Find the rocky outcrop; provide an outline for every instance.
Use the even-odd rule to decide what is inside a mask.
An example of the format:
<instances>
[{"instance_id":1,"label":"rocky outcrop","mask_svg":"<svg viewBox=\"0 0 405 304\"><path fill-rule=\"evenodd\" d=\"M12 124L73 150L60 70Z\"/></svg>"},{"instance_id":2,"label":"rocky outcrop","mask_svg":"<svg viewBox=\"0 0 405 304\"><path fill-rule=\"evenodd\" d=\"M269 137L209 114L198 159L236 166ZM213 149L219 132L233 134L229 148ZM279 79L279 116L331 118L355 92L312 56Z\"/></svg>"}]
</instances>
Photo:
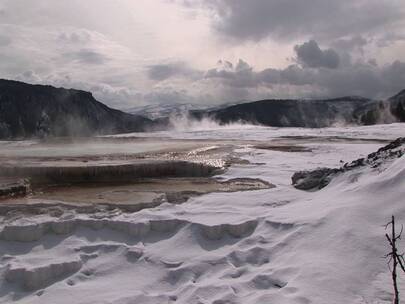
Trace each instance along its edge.
<instances>
[{"instance_id":1,"label":"rocky outcrop","mask_svg":"<svg viewBox=\"0 0 405 304\"><path fill-rule=\"evenodd\" d=\"M300 171L295 173L292 177L292 183L295 188L302 190L318 190L323 188L329 184L332 179L338 175L358 168L367 166L372 168L376 168L389 161L403 156L405 153L405 137L399 138L389 144L370 154L367 157L358 159L349 163L344 164L341 168L320 168L309 171Z\"/></svg>"},{"instance_id":2,"label":"rocky outcrop","mask_svg":"<svg viewBox=\"0 0 405 304\"><path fill-rule=\"evenodd\" d=\"M83 136L99 134L108 134L143 131L154 126L153 122L149 119L110 108L99 102L88 92L72 89L56 88L51 86L33 85L15 81L5 80L0 80L0 139L8 139L53 136Z\"/></svg>"},{"instance_id":3,"label":"rocky outcrop","mask_svg":"<svg viewBox=\"0 0 405 304\"><path fill-rule=\"evenodd\" d=\"M340 172L340 169L320 168L315 170L309 171L300 171L295 173L292 177L292 182L295 188L302 190L320 189L328 185L332 177L336 174Z\"/></svg>"}]
</instances>

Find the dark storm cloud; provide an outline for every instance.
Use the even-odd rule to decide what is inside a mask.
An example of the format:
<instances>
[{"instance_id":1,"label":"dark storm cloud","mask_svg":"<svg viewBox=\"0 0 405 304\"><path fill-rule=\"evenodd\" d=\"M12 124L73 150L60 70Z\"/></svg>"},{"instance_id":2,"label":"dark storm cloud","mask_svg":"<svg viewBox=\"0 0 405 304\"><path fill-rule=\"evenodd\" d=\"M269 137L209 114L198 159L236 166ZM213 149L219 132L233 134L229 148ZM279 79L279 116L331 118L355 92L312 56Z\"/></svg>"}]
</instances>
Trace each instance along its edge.
<instances>
[{"instance_id":1,"label":"dark storm cloud","mask_svg":"<svg viewBox=\"0 0 405 304\"><path fill-rule=\"evenodd\" d=\"M220 61L220 66L216 68L208 70L204 76L208 79L213 78L227 83L228 85L236 87L254 87L262 85L291 85L298 86L315 84L317 80L317 68L337 68L339 64L339 58L336 52L332 50L321 50L315 41L309 41L295 47L297 56L294 60L300 63L290 65L284 69L277 69L270 67L258 72L253 69L248 63L240 59L235 66L226 61Z\"/></svg>"},{"instance_id":2,"label":"dark storm cloud","mask_svg":"<svg viewBox=\"0 0 405 304\"><path fill-rule=\"evenodd\" d=\"M385 98L395 94L405 88L405 62L395 61L393 63L380 67L366 63L356 64L352 66L337 70L318 70L315 84L325 89L330 96L353 95L357 95L374 98Z\"/></svg>"},{"instance_id":3,"label":"dark storm cloud","mask_svg":"<svg viewBox=\"0 0 405 304\"><path fill-rule=\"evenodd\" d=\"M295 64L293 64L284 69L267 68L261 71L257 72L251 72L252 79L248 82L254 86L266 85L264 86L281 85L288 85L299 86L310 85L315 83L315 75L314 71L309 69L305 69Z\"/></svg>"},{"instance_id":4,"label":"dark storm cloud","mask_svg":"<svg viewBox=\"0 0 405 304\"><path fill-rule=\"evenodd\" d=\"M322 67L329 68L333 69L339 67L340 58L337 52L332 49L321 50L316 41L312 40L306 42L301 45L295 45L294 49L297 55L297 60L304 65L310 67L315 68Z\"/></svg>"},{"instance_id":5,"label":"dark storm cloud","mask_svg":"<svg viewBox=\"0 0 405 304\"><path fill-rule=\"evenodd\" d=\"M283 69L268 68L256 72L249 64L242 60L234 67L231 63L207 71L204 79L211 79L226 86L253 90L262 87L275 88L279 86L289 87L290 92L298 91L299 87L309 87L313 96L331 97L336 96L358 95L373 98L385 98L405 88L405 62L398 61L379 67L373 59L366 62L358 61L354 63L349 62L340 67L334 57L338 54L332 50L321 51L315 41L309 41L295 48L297 55L296 60L298 64L293 64Z\"/></svg>"},{"instance_id":6,"label":"dark storm cloud","mask_svg":"<svg viewBox=\"0 0 405 304\"><path fill-rule=\"evenodd\" d=\"M268 68L257 72L245 62L242 60L238 60L250 67L243 70L234 69L230 70L213 69L208 70L205 76L206 79L215 79L230 86L242 88L254 88L260 86L285 85L295 85L297 86L314 84L316 81L316 71L312 69L305 69L295 64L283 69Z\"/></svg>"},{"instance_id":7,"label":"dark storm cloud","mask_svg":"<svg viewBox=\"0 0 405 304\"><path fill-rule=\"evenodd\" d=\"M369 42L367 39L360 35L359 35L348 38L344 38L336 40L332 42L333 47L339 49L347 51L359 50L363 53L363 49Z\"/></svg>"},{"instance_id":8,"label":"dark storm cloud","mask_svg":"<svg viewBox=\"0 0 405 304\"><path fill-rule=\"evenodd\" d=\"M205 75L205 79L221 79L226 81L229 86L236 87L250 87L255 85L255 74L252 67L246 62L240 59L235 66L227 61L218 61L219 67L212 69L208 70Z\"/></svg>"},{"instance_id":9,"label":"dark storm cloud","mask_svg":"<svg viewBox=\"0 0 405 304\"><path fill-rule=\"evenodd\" d=\"M63 57L69 60L76 62L88 64L97 65L105 63L108 59L106 56L95 51L90 49L81 49L81 50L73 52L71 52L63 54Z\"/></svg>"},{"instance_id":10,"label":"dark storm cloud","mask_svg":"<svg viewBox=\"0 0 405 304\"><path fill-rule=\"evenodd\" d=\"M332 0L248 0L205 0L197 2L202 6L211 9L214 21L213 26L219 33L237 40L258 40L268 37L284 40L288 40L305 36L332 39L343 37L349 34L353 35L371 32L403 20L404 16L403 6L399 0L372 0L362 1L342 0L338 1ZM188 6L192 5L187 2Z\"/></svg>"},{"instance_id":11,"label":"dark storm cloud","mask_svg":"<svg viewBox=\"0 0 405 304\"><path fill-rule=\"evenodd\" d=\"M190 68L186 63L182 62L173 62L175 63L159 64L151 65L147 67L147 74L149 79L157 81L162 81L172 77L181 76L186 77L190 77L192 78L197 76L202 73L197 70Z\"/></svg>"},{"instance_id":12,"label":"dark storm cloud","mask_svg":"<svg viewBox=\"0 0 405 304\"><path fill-rule=\"evenodd\" d=\"M209 69L205 72L194 70L183 64L166 64L150 66L147 72L150 79L158 80L167 80L170 84L170 79L190 74L197 75L193 80L196 85L200 85L214 91L219 87L228 101L232 98L236 100L247 99L251 96L257 96L253 93L264 88L268 93L281 87L288 92L289 96L294 96L294 92L303 92L302 88L312 96L326 97L356 95L373 98L385 98L405 88L405 62L398 61L379 67L375 60L357 60L353 62L349 59L351 54L343 52L349 57L344 64L340 64L340 58L338 52L333 49L321 49L316 41L311 40L293 47L296 55L293 59L296 63L281 69L270 67L257 71L247 62L241 59L236 64L223 60L218 61L216 68ZM196 98L175 86L171 88L159 90L145 96L146 101L154 102L159 99L166 102L173 101L182 102ZM350 39L337 42L344 45L346 49L353 49L361 47L366 41L360 38Z\"/></svg>"}]
</instances>

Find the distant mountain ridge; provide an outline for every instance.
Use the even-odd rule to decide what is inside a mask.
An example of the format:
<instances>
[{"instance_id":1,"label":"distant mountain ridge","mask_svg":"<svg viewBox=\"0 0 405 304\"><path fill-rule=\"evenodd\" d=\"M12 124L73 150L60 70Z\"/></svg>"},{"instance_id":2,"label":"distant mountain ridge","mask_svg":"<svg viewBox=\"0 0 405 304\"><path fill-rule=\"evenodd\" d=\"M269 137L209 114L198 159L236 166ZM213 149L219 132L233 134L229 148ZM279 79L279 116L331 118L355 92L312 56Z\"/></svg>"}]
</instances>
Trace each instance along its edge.
<instances>
[{"instance_id":1,"label":"distant mountain ridge","mask_svg":"<svg viewBox=\"0 0 405 304\"><path fill-rule=\"evenodd\" d=\"M34 137L61 136L87 136L168 129L172 127L171 120L168 116L158 118L153 120L140 115L130 114L111 108L96 100L90 92L72 89L59 88L43 85L34 85L16 81L0 79L0 139L20 139ZM236 122L243 122L278 127L307 127L316 128L350 124L355 125L368 125L382 123L405 122L405 90L384 101L377 101L361 97L353 96L321 100L276 99L255 101L195 110L185 104L171 109L169 105L161 107L145 107L145 112L165 114L184 115L184 110L191 119L199 120L206 118L225 124Z\"/></svg>"},{"instance_id":2,"label":"distant mountain ridge","mask_svg":"<svg viewBox=\"0 0 405 304\"><path fill-rule=\"evenodd\" d=\"M0 80L0 139L8 139L53 136L84 136L102 134L107 134L142 131L146 130L154 125L153 121L138 115L134 115L110 108L98 101L88 92L72 89L56 88L51 86L35 85L9 80Z\"/></svg>"},{"instance_id":3,"label":"distant mountain ridge","mask_svg":"<svg viewBox=\"0 0 405 304\"><path fill-rule=\"evenodd\" d=\"M258 124L267 126L282 127L305 127L316 128L350 124L355 125L369 125L382 123L405 122L405 90L400 93L392 97L385 101L378 101L356 96L350 96L331 99L315 100L277 99L255 101L247 103L239 104L210 111L191 111L189 116L199 119L206 117L214 120L221 124L226 124L236 122L241 122Z\"/></svg>"}]
</instances>

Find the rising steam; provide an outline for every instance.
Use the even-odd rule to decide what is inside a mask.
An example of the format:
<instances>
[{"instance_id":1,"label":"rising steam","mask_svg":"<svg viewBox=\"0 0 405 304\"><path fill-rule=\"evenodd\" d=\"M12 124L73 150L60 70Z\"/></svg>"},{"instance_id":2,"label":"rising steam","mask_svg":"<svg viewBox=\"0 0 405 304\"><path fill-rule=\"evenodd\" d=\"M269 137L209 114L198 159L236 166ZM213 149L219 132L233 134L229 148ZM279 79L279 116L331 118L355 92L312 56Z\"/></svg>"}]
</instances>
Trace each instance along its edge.
<instances>
[{"instance_id":1,"label":"rising steam","mask_svg":"<svg viewBox=\"0 0 405 304\"><path fill-rule=\"evenodd\" d=\"M206 130L227 129L231 129L250 128L254 125L242 121L234 122L227 124L221 124L209 117L204 117L200 119L195 118L190 116L188 112L183 112L183 113L170 116L169 123L172 130L177 131L202 131Z\"/></svg>"}]
</instances>

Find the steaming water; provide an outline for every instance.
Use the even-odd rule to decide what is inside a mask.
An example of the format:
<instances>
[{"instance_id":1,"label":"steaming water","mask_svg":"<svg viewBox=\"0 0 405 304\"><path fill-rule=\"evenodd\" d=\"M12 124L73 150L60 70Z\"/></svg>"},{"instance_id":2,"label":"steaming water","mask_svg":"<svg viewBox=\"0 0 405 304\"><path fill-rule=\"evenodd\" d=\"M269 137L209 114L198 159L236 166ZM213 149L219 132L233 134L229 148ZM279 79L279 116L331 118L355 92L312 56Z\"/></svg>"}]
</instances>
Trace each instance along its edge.
<instances>
[{"instance_id":1,"label":"steaming water","mask_svg":"<svg viewBox=\"0 0 405 304\"><path fill-rule=\"evenodd\" d=\"M172 131L178 132L187 131L202 131L211 130L226 129L224 130L231 129L229 130L236 129L250 129L255 127L253 125L241 122L222 125L218 124L218 122L206 117L200 120L196 120L188 117L188 116L184 114L182 115L173 117L169 120L172 126Z\"/></svg>"},{"instance_id":2,"label":"steaming water","mask_svg":"<svg viewBox=\"0 0 405 304\"><path fill-rule=\"evenodd\" d=\"M134 133L114 135L113 137L117 137L122 138L135 136L149 138L157 138L199 140L203 139L220 140L248 140L246 141L256 140L260 141L265 140L274 140L282 138L303 137L307 138L312 137L323 137L327 138L342 137L356 139L360 138L365 139L369 139L392 140L399 137L404 136L404 124L398 123L384 125L353 127L349 126L343 127L319 128L285 128L257 126L244 124L233 124L222 126L211 122L207 124L203 122L199 127L196 122L193 128L178 128L173 130L167 131L148 133Z\"/></svg>"},{"instance_id":3,"label":"steaming water","mask_svg":"<svg viewBox=\"0 0 405 304\"><path fill-rule=\"evenodd\" d=\"M341 127L314 129L302 128L280 128L256 126L244 124L233 124L221 126L211 120L203 120L199 122L182 119L178 119L174 129L169 131L121 134L93 140L70 142L44 142L28 140L24 141L0 141L0 157L6 158L11 157L70 157L116 155L127 155L151 152L166 151L191 150L200 148L211 144L200 140L210 140L217 141L230 140L239 142L257 140L261 141L268 140L286 139L293 142L301 137L307 138L312 137L339 138L337 137L391 140L404 135L404 125L399 123L387 125L356 127Z\"/></svg>"}]
</instances>

